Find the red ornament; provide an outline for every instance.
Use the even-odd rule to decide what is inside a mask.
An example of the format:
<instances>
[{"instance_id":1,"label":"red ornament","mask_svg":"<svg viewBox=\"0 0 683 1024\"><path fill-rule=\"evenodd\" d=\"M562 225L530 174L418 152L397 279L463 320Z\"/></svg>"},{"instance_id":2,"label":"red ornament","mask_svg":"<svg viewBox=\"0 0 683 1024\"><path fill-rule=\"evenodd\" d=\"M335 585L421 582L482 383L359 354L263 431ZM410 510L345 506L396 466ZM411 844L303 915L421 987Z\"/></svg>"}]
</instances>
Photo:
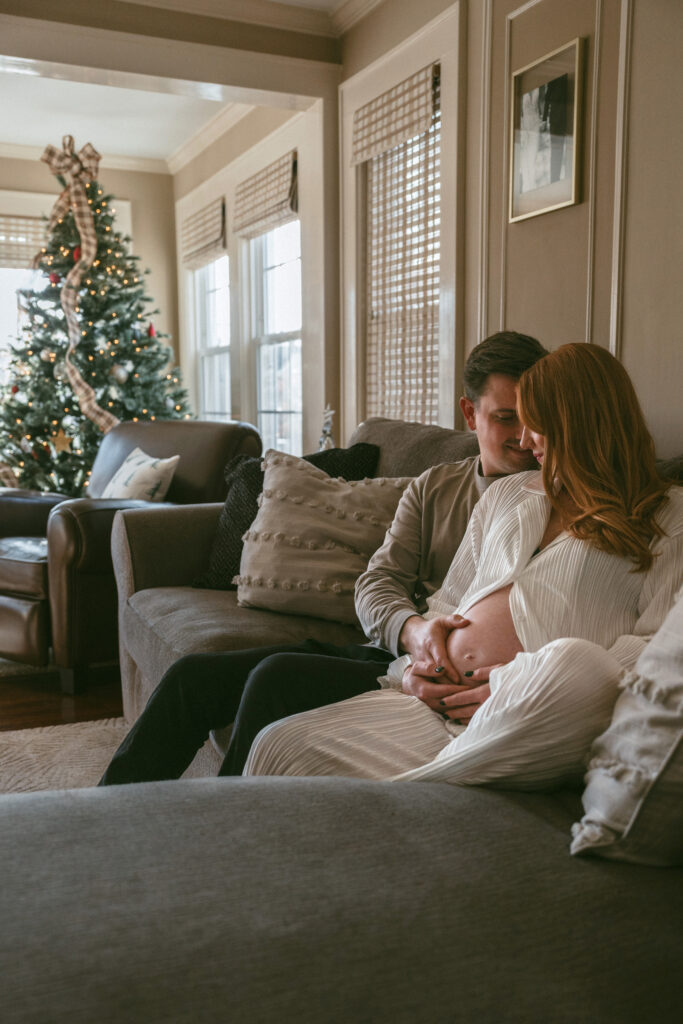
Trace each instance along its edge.
<instances>
[{"instance_id":1,"label":"red ornament","mask_svg":"<svg viewBox=\"0 0 683 1024\"><path fill-rule=\"evenodd\" d=\"M17 393L19 389L17 385L12 385L11 389L11 393L14 394L16 394Z\"/></svg>"},{"instance_id":2,"label":"red ornament","mask_svg":"<svg viewBox=\"0 0 683 1024\"><path fill-rule=\"evenodd\" d=\"M80 258L81 254L81 247L79 246L75 246L73 250L73 256L74 262L78 262Z\"/></svg>"},{"instance_id":3,"label":"red ornament","mask_svg":"<svg viewBox=\"0 0 683 1024\"><path fill-rule=\"evenodd\" d=\"M55 272L51 272L49 276L49 280L51 284L58 284L60 281L60 275Z\"/></svg>"},{"instance_id":4,"label":"red ornament","mask_svg":"<svg viewBox=\"0 0 683 1024\"><path fill-rule=\"evenodd\" d=\"M32 457L36 460L38 460L38 455L35 450L32 450L31 453Z\"/></svg>"},{"instance_id":5,"label":"red ornament","mask_svg":"<svg viewBox=\"0 0 683 1024\"><path fill-rule=\"evenodd\" d=\"M157 337L156 336L156 331L154 326L153 323L150 323L147 329L147 336L151 338Z\"/></svg>"}]
</instances>

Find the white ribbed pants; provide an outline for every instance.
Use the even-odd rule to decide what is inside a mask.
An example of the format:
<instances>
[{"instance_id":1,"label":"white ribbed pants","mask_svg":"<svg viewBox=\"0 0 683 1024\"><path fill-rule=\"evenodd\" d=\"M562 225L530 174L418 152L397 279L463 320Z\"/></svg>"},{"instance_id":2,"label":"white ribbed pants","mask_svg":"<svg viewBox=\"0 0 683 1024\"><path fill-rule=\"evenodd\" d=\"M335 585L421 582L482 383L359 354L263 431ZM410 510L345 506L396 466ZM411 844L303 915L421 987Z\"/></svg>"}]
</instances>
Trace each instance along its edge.
<instances>
[{"instance_id":1,"label":"white ribbed pants","mask_svg":"<svg viewBox=\"0 0 683 1024\"><path fill-rule=\"evenodd\" d=\"M559 639L548 644L535 653L519 653L512 662L490 673L491 695L457 737L446 728L445 720L421 701L394 690L378 690L276 722L262 730L255 739L243 774L247 775L343 776L389 780L443 781L462 784L500 783L531 788L554 785L584 774L591 741L609 725L622 669L618 661L601 647L581 639Z\"/></svg>"}]
</instances>

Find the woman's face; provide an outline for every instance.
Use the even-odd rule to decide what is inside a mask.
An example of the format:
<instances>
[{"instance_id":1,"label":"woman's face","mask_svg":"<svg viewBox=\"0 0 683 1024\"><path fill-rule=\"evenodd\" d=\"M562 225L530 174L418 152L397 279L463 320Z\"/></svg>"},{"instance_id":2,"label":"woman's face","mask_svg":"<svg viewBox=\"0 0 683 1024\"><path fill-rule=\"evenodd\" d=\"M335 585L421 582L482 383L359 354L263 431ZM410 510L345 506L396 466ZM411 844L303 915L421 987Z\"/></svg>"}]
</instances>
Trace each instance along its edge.
<instances>
[{"instance_id":1,"label":"woman's face","mask_svg":"<svg viewBox=\"0 0 683 1024\"><path fill-rule=\"evenodd\" d=\"M543 465L543 461L545 449L545 436L535 432L523 424L520 442L520 448L531 450L539 465Z\"/></svg>"}]
</instances>

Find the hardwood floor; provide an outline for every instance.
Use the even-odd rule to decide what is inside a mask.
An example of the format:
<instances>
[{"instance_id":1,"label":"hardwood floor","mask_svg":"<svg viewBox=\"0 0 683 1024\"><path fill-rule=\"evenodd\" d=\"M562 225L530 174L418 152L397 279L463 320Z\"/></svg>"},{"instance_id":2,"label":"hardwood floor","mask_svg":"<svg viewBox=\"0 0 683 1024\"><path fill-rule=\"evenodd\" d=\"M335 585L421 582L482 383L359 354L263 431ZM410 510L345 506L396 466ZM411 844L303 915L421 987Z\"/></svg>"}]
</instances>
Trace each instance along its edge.
<instances>
[{"instance_id":1,"label":"hardwood floor","mask_svg":"<svg viewBox=\"0 0 683 1024\"><path fill-rule=\"evenodd\" d=\"M61 693L58 673L37 670L36 675L0 676L0 732L122 716L122 701L118 671L111 666L97 670L84 692L72 696Z\"/></svg>"}]
</instances>

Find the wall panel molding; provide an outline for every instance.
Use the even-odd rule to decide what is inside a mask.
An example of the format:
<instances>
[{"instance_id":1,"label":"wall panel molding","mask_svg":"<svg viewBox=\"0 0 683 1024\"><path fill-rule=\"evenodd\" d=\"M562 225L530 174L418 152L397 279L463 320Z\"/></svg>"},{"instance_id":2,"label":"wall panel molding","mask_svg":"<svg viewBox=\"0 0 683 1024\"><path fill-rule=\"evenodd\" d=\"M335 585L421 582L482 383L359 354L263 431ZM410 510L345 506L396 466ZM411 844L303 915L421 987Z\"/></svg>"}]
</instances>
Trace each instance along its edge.
<instances>
[{"instance_id":1,"label":"wall panel molding","mask_svg":"<svg viewBox=\"0 0 683 1024\"><path fill-rule=\"evenodd\" d=\"M622 335L624 258L626 207L628 180L628 128L633 26L633 0L622 0L620 14L619 55L617 107L616 125L614 201L612 250L612 266L610 300L609 349L617 358L621 358Z\"/></svg>"},{"instance_id":2,"label":"wall panel molding","mask_svg":"<svg viewBox=\"0 0 683 1024\"><path fill-rule=\"evenodd\" d=\"M586 300L584 341L591 344L593 340L593 311L595 287L595 248L596 244L595 231L597 193L597 152L598 106L600 87L601 29L602 19L602 0L596 0L595 12L591 108L591 131L590 136L588 169L586 173L586 181L581 184L584 192L588 191L588 231L586 265ZM584 119L587 105L584 103L583 115Z\"/></svg>"},{"instance_id":3,"label":"wall panel molding","mask_svg":"<svg viewBox=\"0 0 683 1024\"><path fill-rule=\"evenodd\" d=\"M492 10L493 0L484 0L481 57L480 149L480 167L481 181L480 185L479 250L479 276L477 322L477 341L481 341L488 336L488 308L490 248L489 239L490 221L489 210L491 106L491 84L493 21Z\"/></svg>"}]
</instances>

